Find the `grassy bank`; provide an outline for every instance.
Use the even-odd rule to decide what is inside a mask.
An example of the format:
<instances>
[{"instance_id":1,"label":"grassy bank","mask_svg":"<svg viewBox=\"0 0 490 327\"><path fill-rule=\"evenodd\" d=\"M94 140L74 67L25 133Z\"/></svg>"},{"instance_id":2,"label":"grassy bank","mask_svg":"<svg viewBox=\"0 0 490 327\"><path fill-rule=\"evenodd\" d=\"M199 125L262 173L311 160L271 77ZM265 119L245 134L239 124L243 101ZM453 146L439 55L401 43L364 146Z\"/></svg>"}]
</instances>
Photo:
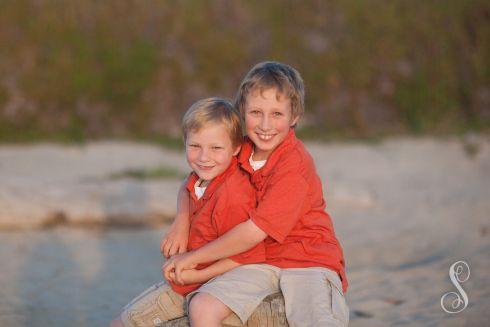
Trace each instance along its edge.
<instances>
[{"instance_id":1,"label":"grassy bank","mask_svg":"<svg viewBox=\"0 0 490 327\"><path fill-rule=\"evenodd\" d=\"M0 44L10 45L0 47L0 142L47 140L75 142L100 138L127 138L178 143L180 117L189 105L198 98L214 95L232 98L242 76L256 62L269 59L290 63L302 73L307 86L306 113L301 126L303 135L318 138L374 138L397 134L442 134L490 130L490 6L486 0L462 1L456 0L421 2L399 1L267 1L209 1L150 1L144 2L122 1L61 1L7 0L0 3Z\"/></svg>"}]
</instances>

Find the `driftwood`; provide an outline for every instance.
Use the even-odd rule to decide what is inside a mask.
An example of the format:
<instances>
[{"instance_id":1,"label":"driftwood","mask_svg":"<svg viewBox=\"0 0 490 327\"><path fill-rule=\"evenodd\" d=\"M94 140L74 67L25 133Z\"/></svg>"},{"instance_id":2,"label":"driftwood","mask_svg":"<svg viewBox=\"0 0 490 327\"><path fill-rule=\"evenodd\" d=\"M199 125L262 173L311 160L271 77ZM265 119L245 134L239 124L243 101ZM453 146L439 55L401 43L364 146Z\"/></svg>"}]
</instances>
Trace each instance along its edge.
<instances>
[{"instance_id":1,"label":"driftwood","mask_svg":"<svg viewBox=\"0 0 490 327\"><path fill-rule=\"evenodd\" d=\"M276 293L265 298L250 317L245 325L243 325L238 317L234 314L231 315L223 321L223 326L228 327L244 326L251 327L259 327L263 326L276 327L281 327L288 326L285 314L284 300L281 293ZM189 327L188 317L181 318L166 322L161 326L170 327Z\"/></svg>"}]
</instances>

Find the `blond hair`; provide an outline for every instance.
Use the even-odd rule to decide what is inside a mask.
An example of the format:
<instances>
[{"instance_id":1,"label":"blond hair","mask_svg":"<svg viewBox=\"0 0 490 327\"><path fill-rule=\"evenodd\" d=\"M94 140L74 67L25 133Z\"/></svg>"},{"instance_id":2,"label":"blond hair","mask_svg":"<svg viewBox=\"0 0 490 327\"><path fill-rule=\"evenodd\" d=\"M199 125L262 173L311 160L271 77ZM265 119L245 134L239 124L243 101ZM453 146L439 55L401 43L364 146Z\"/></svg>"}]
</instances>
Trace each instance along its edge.
<instances>
[{"instance_id":1,"label":"blond hair","mask_svg":"<svg viewBox=\"0 0 490 327\"><path fill-rule=\"evenodd\" d=\"M279 94L290 99L291 103L292 117L293 119L300 116L304 113L304 98L305 94L304 87L304 83L298 71L288 65L282 63L270 61L266 61L257 64L246 74L240 86L235 99L235 105L244 116L244 109L246 101L246 97L252 92L258 90L261 92L272 88L276 88Z\"/></svg>"},{"instance_id":2,"label":"blond hair","mask_svg":"<svg viewBox=\"0 0 490 327\"><path fill-rule=\"evenodd\" d=\"M243 135L240 114L229 101L218 97L208 98L202 99L192 104L185 114L182 121L182 128L185 142L189 132L199 132L206 124L223 124L229 135L233 146L236 147L242 144L243 140Z\"/></svg>"}]
</instances>

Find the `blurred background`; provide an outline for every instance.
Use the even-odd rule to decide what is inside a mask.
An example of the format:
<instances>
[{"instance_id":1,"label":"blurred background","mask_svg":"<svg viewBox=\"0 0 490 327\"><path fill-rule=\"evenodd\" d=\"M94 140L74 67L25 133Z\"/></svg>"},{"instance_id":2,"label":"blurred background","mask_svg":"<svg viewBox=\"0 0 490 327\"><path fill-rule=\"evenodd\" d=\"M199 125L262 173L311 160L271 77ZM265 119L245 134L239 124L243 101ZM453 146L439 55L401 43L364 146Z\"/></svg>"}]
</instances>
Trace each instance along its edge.
<instances>
[{"instance_id":1,"label":"blurred background","mask_svg":"<svg viewBox=\"0 0 490 327\"><path fill-rule=\"evenodd\" d=\"M263 60L275 60L289 63L301 72L307 85L306 116L301 125L303 134L315 137L367 137L406 133L446 134L488 129L490 118L490 7L487 1L301 1L106 1L79 1L3 0L0 5L0 141L33 141L41 139L76 141L99 138L159 139L178 137L181 114L197 99L211 95L233 98L241 79L251 66Z\"/></svg>"},{"instance_id":2,"label":"blurred background","mask_svg":"<svg viewBox=\"0 0 490 327\"><path fill-rule=\"evenodd\" d=\"M213 95L233 99L242 77L257 61L274 60L290 64L301 73L306 85L306 112L296 131L313 156L323 184L328 209L344 251L350 285L347 297L351 311L351 326L486 326L490 318L490 285L488 278L490 263L490 2L482 0L410 1L352 0L308 1L128 1L0 0L0 326L104 326L139 292L161 280L159 243L175 213L175 200L180 181L189 171L184 158L180 129L180 117L195 100ZM449 266L460 259L468 262L472 275L462 286L470 299L465 311L450 315L441 309L441 295L456 289L448 277Z\"/></svg>"}]
</instances>

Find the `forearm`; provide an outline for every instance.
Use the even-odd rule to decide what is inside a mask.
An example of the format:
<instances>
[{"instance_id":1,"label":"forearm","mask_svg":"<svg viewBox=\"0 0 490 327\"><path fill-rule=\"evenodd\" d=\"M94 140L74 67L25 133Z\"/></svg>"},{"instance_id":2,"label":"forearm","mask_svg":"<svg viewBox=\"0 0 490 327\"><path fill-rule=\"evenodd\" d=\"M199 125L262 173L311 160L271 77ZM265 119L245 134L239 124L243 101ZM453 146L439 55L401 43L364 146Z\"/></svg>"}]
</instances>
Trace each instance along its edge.
<instances>
[{"instance_id":1,"label":"forearm","mask_svg":"<svg viewBox=\"0 0 490 327\"><path fill-rule=\"evenodd\" d=\"M186 188L187 181L185 179L179 190L177 200L177 214L169 229L160 244L160 249L163 255L167 258L177 253L184 253L187 249L187 245L190 225L189 216L189 194Z\"/></svg>"},{"instance_id":2,"label":"forearm","mask_svg":"<svg viewBox=\"0 0 490 327\"><path fill-rule=\"evenodd\" d=\"M190 196L188 191L186 187L187 181L187 177L181 185L178 192L177 201L177 213L174 219L173 226L173 228L182 232L188 234L189 224L190 224L189 219L189 208Z\"/></svg>"},{"instance_id":3,"label":"forearm","mask_svg":"<svg viewBox=\"0 0 490 327\"><path fill-rule=\"evenodd\" d=\"M179 223L187 223L188 225L189 219L189 206L190 196L188 191L186 187L187 181L187 177L180 186L177 198L177 212L176 216L175 221Z\"/></svg>"},{"instance_id":4,"label":"forearm","mask_svg":"<svg viewBox=\"0 0 490 327\"><path fill-rule=\"evenodd\" d=\"M245 222L238 225L217 239L190 253L193 262L198 263L203 263L223 259L247 251L266 238L268 235L259 228L249 219Z\"/></svg>"},{"instance_id":5,"label":"forearm","mask_svg":"<svg viewBox=\"0 0 490 327\"><path fill-rule=\"evenodd\" d=\"M202 283L206 282L211 279L228 271L241 265L241 264L233 260L226 258L227 259L222 259L207 267L198 271L197 269L195 279L191 282L196 283Z\"/></svg>"}]
</instances>

